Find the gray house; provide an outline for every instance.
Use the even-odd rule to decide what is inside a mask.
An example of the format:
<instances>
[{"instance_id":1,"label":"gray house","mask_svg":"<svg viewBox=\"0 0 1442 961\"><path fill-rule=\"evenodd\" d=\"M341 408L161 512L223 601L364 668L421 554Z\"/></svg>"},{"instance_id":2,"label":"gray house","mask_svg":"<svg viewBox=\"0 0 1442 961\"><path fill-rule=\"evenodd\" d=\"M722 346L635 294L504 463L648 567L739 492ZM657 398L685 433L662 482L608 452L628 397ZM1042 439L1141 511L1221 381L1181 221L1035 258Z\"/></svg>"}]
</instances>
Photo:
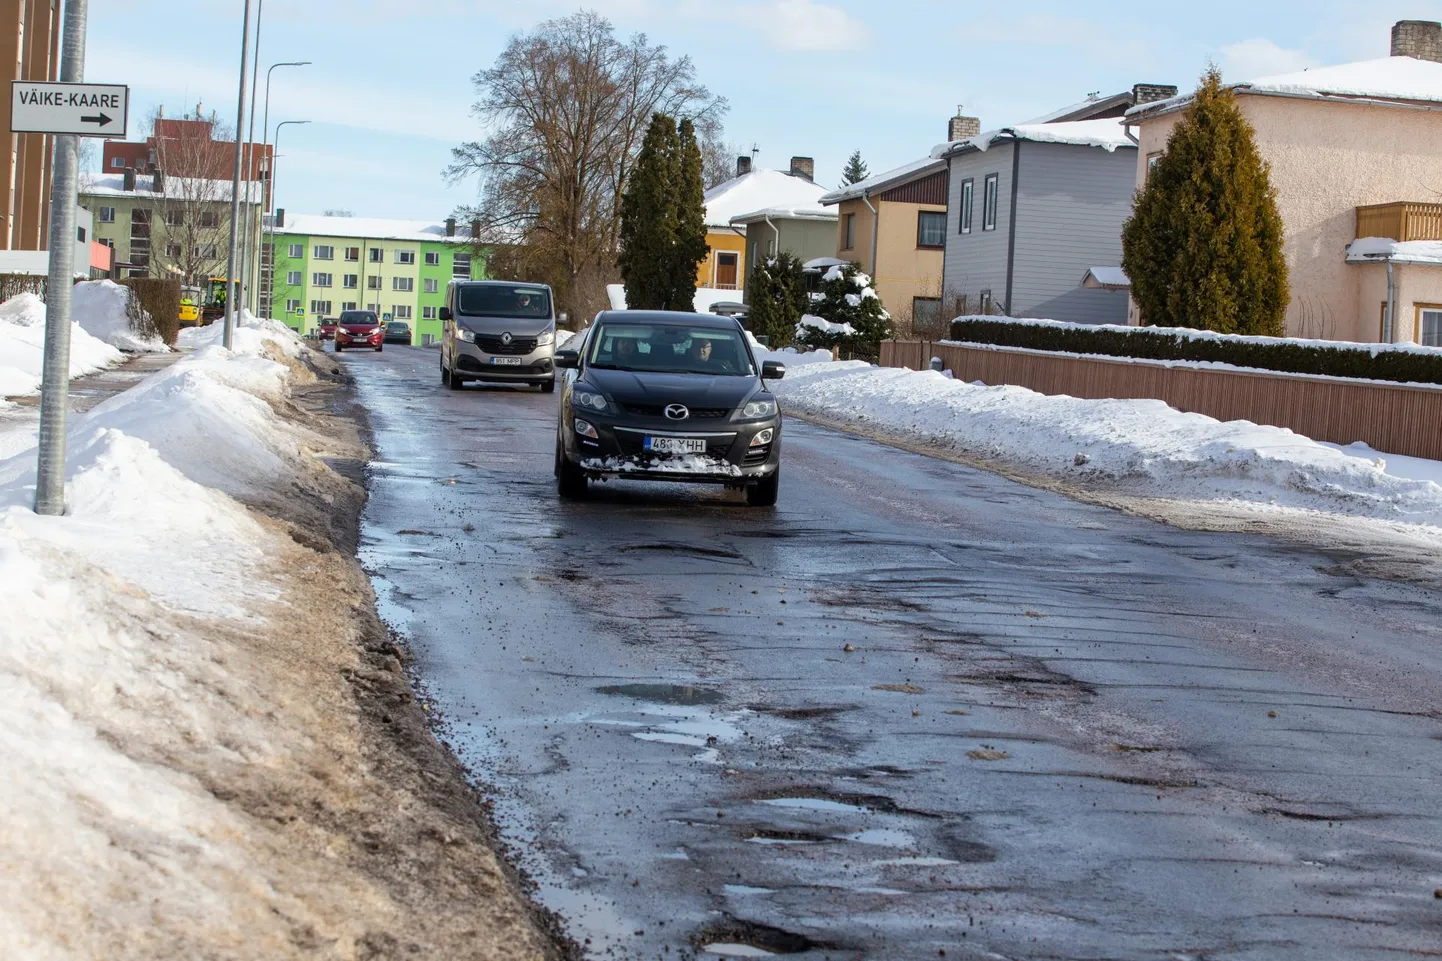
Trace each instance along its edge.
<instances>
[{"instance_id":1,"label":"gray house","mask_svg":"<svg viewBox=\"0 0 1442 961\"><path fill-rule=\"evenodd\" d=\"M933 154L947 160L949 175L948 224L943 267L943 307L954 314L991 313L1099 324L1127 322L1127 293L1081 286L1089 268L1119 266L1121 258L1121 227L1131 210L1137 170L1136 147L1117 118L1018 125L939 146Z\"/></svg>"},{"instance_id":2,"label":"gray house","mask_svg":"<svg viewBox=\"0 0 1442 961\"><path fill-rule=\"evenodd\" d=\"M746 231L745 254L746 273L749 278L752 268L763 260L774 256L779 252L788 252L803 262L835 254L838 218L834 208L823 207L820 203L812 202L782 207L770 207L733 217L730 222L734 226L744 226Z\"/></svg>"}]
</instances>

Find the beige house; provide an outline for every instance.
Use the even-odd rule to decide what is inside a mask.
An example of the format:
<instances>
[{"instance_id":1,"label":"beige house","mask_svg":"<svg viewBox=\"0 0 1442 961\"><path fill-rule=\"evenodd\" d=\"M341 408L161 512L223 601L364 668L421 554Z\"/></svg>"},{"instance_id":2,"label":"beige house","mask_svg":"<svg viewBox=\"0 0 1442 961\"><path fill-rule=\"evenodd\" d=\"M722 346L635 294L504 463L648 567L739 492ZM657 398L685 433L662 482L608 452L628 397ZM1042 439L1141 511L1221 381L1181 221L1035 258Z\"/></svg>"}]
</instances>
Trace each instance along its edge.
<instances>
[{"instance_id":1,"label":"beige house","mask_svg":"<svg viewBox=\"0 0 1442 961\"><path fill-rule=\"evenodd\" d=\"M1231 85L1241 110L1253 128L1261 156L1268 163L1284 228L1284 250L1292 292L1285 323L1287 335L1365 342L1442 343L1442 259L1434 242L1442 239L1442 24L1403 20L1392 29L1392 56ZM1143 185L1149 168L1165 150L1170 132L1188 108L1190 96L1132 108L1125 120L1139 139L1137 183ZM1141 322L1133 302L1128 321Z\"/></svg>"},{"instance_id":2,"label":"beige house","mask_svg":"<svg viewBox=\"0 0 1442 961\"><path fill-rule=\"evenodd\" d=\"M824 194L819 203L837 208L836 257L859 264L863 272L871 275L878 295L904 337L917 331L939 333L942 320L942 287L947 217L947 165L943 159L928 157Z\"/></svg>"}]
</instances>

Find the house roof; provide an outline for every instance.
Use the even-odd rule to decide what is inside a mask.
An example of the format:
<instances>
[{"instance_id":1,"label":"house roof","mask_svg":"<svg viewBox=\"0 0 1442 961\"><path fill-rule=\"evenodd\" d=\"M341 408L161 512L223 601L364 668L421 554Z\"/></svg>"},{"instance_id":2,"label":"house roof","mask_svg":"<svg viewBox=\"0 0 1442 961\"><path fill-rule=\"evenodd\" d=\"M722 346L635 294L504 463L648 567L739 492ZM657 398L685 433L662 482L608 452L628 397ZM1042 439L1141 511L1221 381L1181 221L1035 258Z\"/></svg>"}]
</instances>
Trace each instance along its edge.
<instances>
[{"instance_id":1,"label":"house roof","mask_svg":"<svg viewBox=\"0 0 1442 961\"><path fill-rule=\"evenodd\" d=\"M1119 148L1135 149L1136 144L1127 137L1125 128L1116 117L1094 120L1018 125L985 132L973 138L940 144L933 148L931 157L943 158L955 153L971 150L984 151L998 142L1023 140L1032 142L1099 147L1111 153Z\"/></svg>"},{"instance_id":2,"label":"house roof","mask_svg":"<svg viewBox=\"0 0 1442 961\"><path fill-rule=\"evenodd\" d=\"M1342 101L1442 102L1442 64L1408 57L1386 57L1266 77L1226 85L1238 93ZM1190 94L1135 107L1127 113L1127 119L1132 122L1185 108L1195 96Z\"/></svg>"},{"instance_id":3,"label":"house roof","mask_svg":"<svg viewBox=\"0 0 1442 961\"><path fill-rule=\"evenodd\" d=\"M1130 106L1132 99L1131 89L1105 97L1089 97L1085 100L1064 107L1045 115L1026 121L1024 125L1044 124L1092 119L1099 114L1114 110L1123 106Z\"/></svg>"},{"instance_id":4,"label":"house roof","mask_svg":"<svg viewBox=\"0 0 1442 961\"><path fill-rule=\"evenodd\" d=\"M123 174L101 174L82 179L78 194L82 196L125 198L157 198L197 201L229 202L232 195L232 181L228 179L219 180L197 179L166 176L162 182L163 188L160 194L153 190L154 179L152 174L137 174L135 189L125 190ZM261 181L248 181L242 191L247 202L260 203L264 186Z\"/></svg>"},{"instance_id":5,"label":"house roof","mask_svg":"<svg viewBox=\"0 0 1442 961\"><path fill-rule=\"evenodd\" d=\"M748 212L732 218L731 224L748 224L762 221L766 219L779 220L801 220L834 221L838 219L838 213L817 203L786 206L776 206Z\"/></svg>"},{"instance_id":6,"label":"house roof","mask_svg":"<svg viewBox=\"0 0 1442 961\"><path fill-rule=\"evenodd\" d=\"M826 193L819 198L822 205L830 205L903 185L930 175L943 169L945 165L939 158L928 156Z\"/></svg>"},{"instance_id":7,"label":"house roof","mask_svg":"<svg viewBox=\"0 0 1442 961\"><path fill-rule=\"evenodd\" d=\"M1090 289L1101 289L1114 290L1129 289L1131 283L1124 270L1117 266L1095 266L1088 268L1082 279L1082 287Z\"/></svg>"},{"instance_id":8,"label":"house roof","mask_svg":"<svg viewBox=\"0 0 1442 961\"><path fill-rule=\"evenodd\" d=\"M457 224L455 236L447 236L445 222L296 214L287 212L285 226L274 229L276 234L330 237L345 237L361 239L469 243L471 239L469 225Z\"/></svg>"},{"instance_id":9,"label":"house roof","mask_svg":"<svg viewBox=\"0 0 1442 961\"><path fill-rule=\"evenodd\" d=\"M781 171L765 169L754 171L719 184L707 191L704 196L707 226L728 227L738 216L760 209L814 204L826 192L825 188L809 180Z\"/></svg>"},{"instance_id":10,"label":"house roof","mask_svg":"<svg viewBox=\"0 0 1442 961\"><path fill-rule=\"evenodd\" d=\"M1347 263L1390 262L1398 264L1435 265L1442 266L1442 241L1412 241L1400 242L1385 238L1358 238L1348 246L1346 256Z\"/></svg>"}]
</instances>

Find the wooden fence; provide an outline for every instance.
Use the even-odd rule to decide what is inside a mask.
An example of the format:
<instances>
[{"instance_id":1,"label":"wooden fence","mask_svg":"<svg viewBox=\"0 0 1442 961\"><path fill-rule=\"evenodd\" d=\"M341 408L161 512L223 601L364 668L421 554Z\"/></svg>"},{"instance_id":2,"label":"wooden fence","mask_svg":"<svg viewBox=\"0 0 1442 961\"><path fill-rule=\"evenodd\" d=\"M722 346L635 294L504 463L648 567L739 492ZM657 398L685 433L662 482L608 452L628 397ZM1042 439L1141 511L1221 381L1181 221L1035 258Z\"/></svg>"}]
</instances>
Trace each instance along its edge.
<instances>
[{"instance_id":1,"label":"wooden fence","mask_svg":"<svg viewBox=\"0 0 1442 961\"><path fill-rule=\"evenodd\" d=\"M1040 393L1088 398L1156 398L1177 409L1204 414L1222 421L1241 420L1287 428L1313 439L1343 444L1361 441L1381 452L1442 460L1442 388L1409 386L1291 374L1169 366L1159 362L1071 356L1017 348L946 345L929 341L886 341L881 344L881 365L923 370L935 356L960 380L1025 387Z\"/></svg>"}]
</instances>

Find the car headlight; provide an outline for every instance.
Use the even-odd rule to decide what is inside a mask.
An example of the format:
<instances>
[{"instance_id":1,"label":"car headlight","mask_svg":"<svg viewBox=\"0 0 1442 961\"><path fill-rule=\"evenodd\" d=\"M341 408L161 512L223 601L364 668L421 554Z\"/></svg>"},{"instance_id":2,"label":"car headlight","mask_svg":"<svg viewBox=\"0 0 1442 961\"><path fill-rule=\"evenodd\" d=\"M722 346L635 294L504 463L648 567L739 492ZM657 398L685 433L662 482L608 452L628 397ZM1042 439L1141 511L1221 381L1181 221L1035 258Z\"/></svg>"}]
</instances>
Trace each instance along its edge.
<instances>
[{"instance_id":1,"label":"car headlight","mask_svg":"<svg viewBox=\"0 0 1442 961\"><path fill-rule=\"evenodd\" d=\"M763 446L771 443L774 438L774 428L766 428L757 433L751 440L749 446L754 447Z\"/></svg>"},{"instance_id":2,"label":"car headlight","mask_svg":"<svg viewBox=\"0 0 1442 961\"><path fill-rule=\"evenodd\" d=\"M458 325L455 328L455 335L458 340L469 343L476 343L476 336L474 332Z\"/></svg>"},{"instance_id":3,"label":"car headlight","mask_svg":"<svg viewBox=\"0 0 1442 961\"><path fill-rule=\"evenodd\" d=\"M551 346L555 340L555 328L551 327L540 334L537 340L537 347Z\"/></svg>"},{"instance_id":4,"label":"car headlight","mask_svg":"<svg viewBox=\"0 0 1442 961\"><path fill-rule=\"evenodd\" d=\"M576 389L572 393L571 398L573 406L598 411L606 411L610 406L606 398L601 394L585 390Z\"/></svg>"},{"instance_id":5,"label":"car headlight","mask_svg":"<svg viewBox=\"0 0 1442 961\"><path fill-rule=\"evenodd\" d=\"M777 405L774 400L766 399L748 401L742 409L742 417L746 419L762 419L774 416L777 412Z\"/></svg>"}]
</instances>

